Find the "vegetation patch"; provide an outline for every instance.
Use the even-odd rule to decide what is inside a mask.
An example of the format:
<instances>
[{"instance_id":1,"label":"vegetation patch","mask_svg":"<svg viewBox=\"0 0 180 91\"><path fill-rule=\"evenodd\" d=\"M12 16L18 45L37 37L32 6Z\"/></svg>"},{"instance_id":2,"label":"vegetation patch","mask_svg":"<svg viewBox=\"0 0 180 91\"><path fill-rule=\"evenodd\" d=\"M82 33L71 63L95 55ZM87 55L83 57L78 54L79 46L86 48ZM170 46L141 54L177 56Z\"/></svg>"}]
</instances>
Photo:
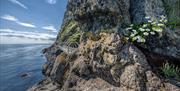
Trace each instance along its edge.
<instances>
[{"instance_id":1,"label":"vegetation patch","mask_svg":"<svg viewBox=\"0 0 180 91\"><path fill-rule=\"evenodd\" d=\"M180 27L180 10L179 12L180 8L180 0L165 0L164 2L164 6L166 13L168 17L168 21L169 21L167 24L168 26L173 28L178 27Z\"/></svg>"},{"instance_id":2,"label":"vegetation patch","mask_svg":"<svg viewBox=\"0 0 180 91\"><path fill-rule=\"evenodd\" d=\"M80 38L80 29L77 29L77 30L73 35L69 36L68 40L67 41L71 43L74 43L79 42ZM79 27L78 26L78 28L79 28Z\"/></svg>"},{"instance_id":3,"label":"vegetation patch","mask_svg":"<svg viewBox=\"0 0 180 91\"><path fill-rule=\"evenodd\" d=\"M80 31L80 27L79 27L77 22L73 20L70 20L63 28L61 32L60 33L60 40L62 41L66 41L73 42L77 41L77 40L79 36Z\"/></svg>"},{"instance_id":4,"label":"vegetation patch","mask_svg":"<svg viewBox=\"0 0 180 91\"><path fill-rule=\"evenodd\" d=\"M174 78L174 77L179 79L179 76L180 72L179 74L180 70L178 67L168 63L166 63L162 65L164 66L161 68L161 70L163 74L166 78Z\"/></svg>"},{"instance_id":5,"label":"vegetation patch","mask_svg":"<svg viewBox=\"0 0 180 91\"><path fill-rule=\"evenodd\" d=\"M162 34L163 31L166 26L167 21L166 17L162 15L159 20L156 20L148 16L144 17L147 19L147 22L142 24L131 24L127 29L126 27L126 31L130 32L125 36L127 36L127 40L129 40L133 42L137 42L144 43L146 41L146 37L148 37L150 35Z\"/></svg>"}]
</instances>

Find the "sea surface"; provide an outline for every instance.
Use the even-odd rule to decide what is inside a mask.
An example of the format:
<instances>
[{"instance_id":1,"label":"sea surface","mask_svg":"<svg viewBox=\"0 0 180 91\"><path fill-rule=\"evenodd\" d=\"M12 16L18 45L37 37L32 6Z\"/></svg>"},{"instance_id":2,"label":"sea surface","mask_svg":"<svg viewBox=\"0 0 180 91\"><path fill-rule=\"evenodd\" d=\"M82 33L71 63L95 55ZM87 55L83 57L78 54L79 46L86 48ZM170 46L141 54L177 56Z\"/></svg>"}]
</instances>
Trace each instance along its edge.
<instances>
[{"instance_id":1,"label":"sea surface","mask_svg":"<svg viewBox=\"0 0 180 91\"><path fill-rule=\"evenodd\" d=\"M42 66L45 62L46 61L45 58L41 52L42 49L47 47L50 45L44 44L0 44L0 91L25 91L30 87L39 81L43 79L43 76L41 72L42 68Z\"/></svg>"}]
</instances>

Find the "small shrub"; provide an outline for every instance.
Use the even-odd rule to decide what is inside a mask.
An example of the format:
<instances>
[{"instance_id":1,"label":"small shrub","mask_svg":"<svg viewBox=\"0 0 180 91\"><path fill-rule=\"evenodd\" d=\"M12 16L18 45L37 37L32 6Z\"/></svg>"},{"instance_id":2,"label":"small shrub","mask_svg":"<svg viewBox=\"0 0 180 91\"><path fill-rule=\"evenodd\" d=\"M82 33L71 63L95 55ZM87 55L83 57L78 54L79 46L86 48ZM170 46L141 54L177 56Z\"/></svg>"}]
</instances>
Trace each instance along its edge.
<instances>
[{"instance_id":1,"label":"small shrub","mask_svg":"<svg viewBox=\"0 0 180 91\"><path fill-rule=\"evenodd\" d=\"M168 26L172 28L180 27L180 15L179 17L180 11L179 13L180 5L180 0L166 0L164 3L164 5L165 11L168 17L168 21L169 21L167 25Z\"/></svg>"},{"instance_id":2,"label":"small shrub","mask_svg":"<svg viewBox=\"0 0 180 91\"><path fill-rule=\"evenodd\" d=\"M68 36L70 36L74 34L74 32L79 30L79 27L76 21L72 20L71 20L65 24L60 33L60 39L61 41L65 41L66 40Z\"/></svg>"},{"instance_id":3,"label":"small shrub","mask_svg":"<svg viewBox=\"0 0 180 91\"><path fill-rule=\"evenodd\" d=\"M166 78L170 77L174 77L179 78L179 74L180 70L177 66L171 65L169 63L165 63L164 65L163 63L163 67L161 69L162 72Z\"/></svg>"},{"instance_id":4,"label":"small shrub","mask_svg":"<svg viewBox=\"0 0 180 91\"><path fill-rule=\"evenodd\" d=\"M67 41L71 43L74 43L79 42L80 36L80 30L77 30L75 33L70 36L69 37Z\"/></svg>"},{"instance_id":5,"label":"small shrub","mask_svg":"<svg viewBox=\"0 0 180 91\"><path fill-rule=\"evenodd\" d=\"M165 28L165 23L166 25L167 21L166 17L162 15L159 20L155 20L147 16L148 17L144 17L147 19L147 22L143 24L131 24L130 27L126 28L127 31L129 31L129 33L127 37L128 41L129 39L133 42L136 41L134 42L139 42L144 43L146 41L146 37L150 35L161 34L164 28Z\"/></svg>"},{"instance_id":6,"label":"small shrub","mask_svg":"<svg viewBox=\"0 0 180 91\"><path fill-rule=\"evenodd\" d=\"M172 28L180 27L180 17L173 17L175 18L170 18L168 23L166 24Z\"/></svg>"}]
</instances>

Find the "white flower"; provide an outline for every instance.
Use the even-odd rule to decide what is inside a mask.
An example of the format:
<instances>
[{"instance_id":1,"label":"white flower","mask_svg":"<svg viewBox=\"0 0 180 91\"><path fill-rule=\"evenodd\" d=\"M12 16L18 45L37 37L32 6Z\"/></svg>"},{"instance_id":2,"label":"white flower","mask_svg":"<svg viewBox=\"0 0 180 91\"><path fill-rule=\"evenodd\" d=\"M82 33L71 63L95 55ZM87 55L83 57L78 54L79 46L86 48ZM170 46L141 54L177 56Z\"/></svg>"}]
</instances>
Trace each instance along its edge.
<instances>
[{"instance_id":1,"label":"white flower","mask_svg":"<svg viewBox=\"0 0 180 91\"><path fill-rule=\"evenodd\" d=\"M142 37L141 36L137 36L137 42L141 42Z\"/></svg>"},{"instance_id":2,"label":"white flower","mask_svg":"<svg viewBox=\"0 0 180 91\"><path fill-rule=\"evenodd\" d=\"M150 29L145 29L146 31L150 31Z\"/></svg>"},{"instance_id":3,"label":"white flower","mask_svg":"<svg viewBox=\"0 0 180 91\"><path fill-rule=\"evenodd\" d=\"M147 32L142 33L146 36L148 36L150 34Z\"/></svg>"},{"instance_id":4,"label":"white flower","mask_svg":"<svg viewBox=\"0 0 180 91\"><path fill-rule=\"evenodd\" d=\"M155 35L155 32L150 32L150 34Z\"/></svg>"},{"instance_id":5,"label":"white flower","mask_svg":"<svg viewBox=\"0 0 180 91\"><path fill-rule=\"evenodd\" d=\"M143 26L141 27L146 28L147 26L147 24L143 24Z\"/></svg>"},{"instance_id":6,"label":"white flower","mask_svg":"<svg viewBox=\"0 0 180 91\"><path fill-rule=\"evenodd\" d=\"M145 40L144 37L143 39L142 37L141 42L143 42L144 44Z\"/></svg>"},{"instance_id":7,"label":"white flower","mask_svg":"<svg viewBox=\"0 0 180 91\"><path fill-rule=\"evenodd\" d=\"M163 20L161 19L158 21L163 22Z\"/></svg>"},{"instance_id":8,"label":"white flower","mask_svg":"<svg viewBox=\"0 0 180 91\"><path fill-rule=\"evenodd\" d=\"M160 28L155 31L159 32L162 32L164 30Z\"/></svg>"},{"instance_id":9,"label":"white flower","mask_svg":"<svg viewBox=\"0 0 180 91\"><path fill-rule=\"evenodd\" d=\"M127 37L124 38L127 40L129 40L129 38Z\"/></svg>"},{"instance_id":10,"label":"white flower","mask_svg":"<svg viewBox=\"0 0 180 91\"><path fill-rule=\"evenodd\" d=\"M154 22L152 20L148 20L149 23Z\"/></svg>"},{"instance_id":11,"label":"white flower","mask_svg":"<svg viewBox=\"0 0 180 91\"><path fill-rule=\"evenodd\" d=\"M137 42L141 42L140 38L139 40L138 38Z\"/></svg>"},{"instance_id":12,"label":"white flower","mask_svg":"<svg viewBox=\"0 0 180 91\"><path fill-rule=\"evenodd\" d=\"M134 37L135 35L136 34L131 34L130 37Z\"/></svg>"},{"instance_id":13,"label":"white flower","mask_svg":"<svg viewBox=\"0 0 180 91\"><path fill-rule=\"evenodd\" d=\"M163 15L159 17L163 18L161 19L163 19L167 18Z\"/></svg>"},{"instance_id":14,"label":"white flower","mask_svg":"<svg viewBox=\"0 0 180 91\"><path fill-rule=\"evenodd\" d=\"M153 27L152 29L157 32L162 32L163 30L164 29L160 28Z\"/></svg>"},{"instance_id":15,"label":"white flower","mask_svg":"<svg viewBox=\"0 0 180 91\"><path fill-rule=\"evenodd\" d=\"M130 27L131 25L131 27L135 25L131 24Z\"/></svg>"},{"instance_id":16,"label":"white flower","mask_svg":"<svg viewBox=\"0 0 180 91\"><path fill-rule=\"evenodd\" d=\"M129 27L124 30L131 30L133 28Z\"/></svg>"},{"instance_id":17,"label":"white flower","mask_svg":"<svg viewBox=\"0 0 180 91\"><path fill-rule=\"evenodd\" d=\"M133 36L132 41L135 41L137 39L137 35L136 37L134 37Z\"/></svg>"},{"instance_id":18,"label":"white flower","mask_svg":"<svg viewBox=\"0 0 180 91\"><path fill-rule=\"evenodd\" d=\"M137 31L136 30L132 30L134 34L137 34Z\"/></svg>"},{"instance_id":19,"label":"white flower","mask_svg":"<svg viewBox=\"0 0 180 91\"><path fill-rule=\"evenodd\" d=\"M149 16L145 16L146 19L150 19L150 17Z\"/></svg>"},{"instance_id":20,"label":"white flower","mask_svg":"<svg viewBox=\"0 0 180 91\"><path fill-rule=\"evenodd\" d=\"M144 31L146 30L142 28L139 28L139 30L143 32Z\"/></svg>"},{"instance_id":21,"label":"white flower","mask_svg":"<svg viewBox=\"0 0 180 91\"><path fill-rule=\"evenodd\" d=\"M167 19L166 20L165 18L164 23L167 23Z\"/></svg>"},{"instance_id":22,"label":"white flower","mask_svg":"<svg viewBox=\"0 0 180 91\"><path fill-rule=\"evenodd\" d=\"M154 21L153 20L152 25L156 25L156 22Z\"/></svg>"},{"instance_id":23,"label":"white flower","mask_svg":"<svg viewBox=\"0 0 180 91\"><path fill-rule=\"evenodd\" d=\"M158 25L158 26L162 27L166 26L164 24L160 23L156 25Z\"/></svg>"},{"instance_id":24,"label":"white flower","mask_svg":"<svg viewBox=\"0 0 180 91\"><path fill-rule=\"evenodd\" d=\"M137 36L137 42L145 42L145 39L143 37L139 36Z\"/></svg>"}]
</instances>

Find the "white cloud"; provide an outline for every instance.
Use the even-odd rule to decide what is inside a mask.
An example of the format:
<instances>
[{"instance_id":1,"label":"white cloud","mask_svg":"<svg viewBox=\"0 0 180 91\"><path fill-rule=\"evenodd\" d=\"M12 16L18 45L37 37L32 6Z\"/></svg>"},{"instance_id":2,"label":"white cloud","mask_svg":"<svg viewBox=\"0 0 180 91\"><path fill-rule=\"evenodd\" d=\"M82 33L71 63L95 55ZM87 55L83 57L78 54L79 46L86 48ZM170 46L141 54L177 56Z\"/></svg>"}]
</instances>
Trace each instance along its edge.
<instances>
[{"instance_id":1,"label":"white cloud","mask_svg":"<svg viewBox=\"0 0 180 91\"><path fill-rule=\"evenodd\" d=\"M52 4L56 4L57 0L46 0L47 3Z\"/></svg>"},{"instance_id":2,"label":"white cloud","mask_svg":"<svg viewBox=\"0 0 180 91\"><path fill-rule=\"evenodd\" d=\"M26 6L20 2L16 0L8 0L11 2L18 5L23 8L26 9L28 9L27 6Z\"/></svg>"},{"instance_id":3,"label":"white cloud","mask_svg":"<svg viewBox=\"0 0 180 91\"><path fill-rule=\"evenodd\" d=\"M17 21L19 20L15 17L10 15L4 15L0 17L2 18L1 19L12 21Z\"/></svg>"},{"instance_id":4,"label":"white cloud","mask_svg":"<svg viewBox=\"0 0 180 91\"><path fill-rule=\"evenodd\" d=\"M11 29L0 29L0 32L13 32L13 30Z\"/></svg>"},{"instance_id":5,"label":"white cloud","mask_svg":"<svg viewBox=\"0 0 180 91\"><path fill-rule=\"evenodd\" d=\"M15 37L1 36L0 37L0 44L51 44L54 42L51 40L43 40L31 39L27 38Z\"/></svg>"},{"instance_id":6,"label":"white cloud","mask_svg":"<svg viewBox=\"0 0 180 91\"><path fill-rule=\"evenodd\" d=\"M54 26L50 25L49 26L45 26L41 28L47 30L54 32L58 32L57 31Z\"/></svg>"},{"instance_id":7,"label":"white cloud","mask_svg":"<svg viewBox=\"0 0 180 91\"><path fill-rule=\"evenodd\" d=\"M32 39L47 40L54 40L56 37L56 35L49 34L45 33L35 32L31 32L17 31L10 29L0 29L0 36L12 37L27 38Z\"/></svg>"},{"instance_id":8,"label":"white cloud","mask_svg":"<svg viewBox=\"0 0 180 91\"><path fill-rule=\"evenodd\" d=\"M21 22L17 21L19 22L15 22L18 24L25 27L36 28L36 26L30 23Z\"/></svg>"},{"instance_id":9,"label":"white cloud","mask_svg":"<svg viewBox=\"0 0 180 91\"><path fill-rule=\"evenodd\" d=\"M8 15L4 15L0 17L2 19L15 22L20 25L25 27L36 28L36 26L30 23L22 22L18 20L15 16L13 16L6 14Z\"/></svg>"}]
</instances>

